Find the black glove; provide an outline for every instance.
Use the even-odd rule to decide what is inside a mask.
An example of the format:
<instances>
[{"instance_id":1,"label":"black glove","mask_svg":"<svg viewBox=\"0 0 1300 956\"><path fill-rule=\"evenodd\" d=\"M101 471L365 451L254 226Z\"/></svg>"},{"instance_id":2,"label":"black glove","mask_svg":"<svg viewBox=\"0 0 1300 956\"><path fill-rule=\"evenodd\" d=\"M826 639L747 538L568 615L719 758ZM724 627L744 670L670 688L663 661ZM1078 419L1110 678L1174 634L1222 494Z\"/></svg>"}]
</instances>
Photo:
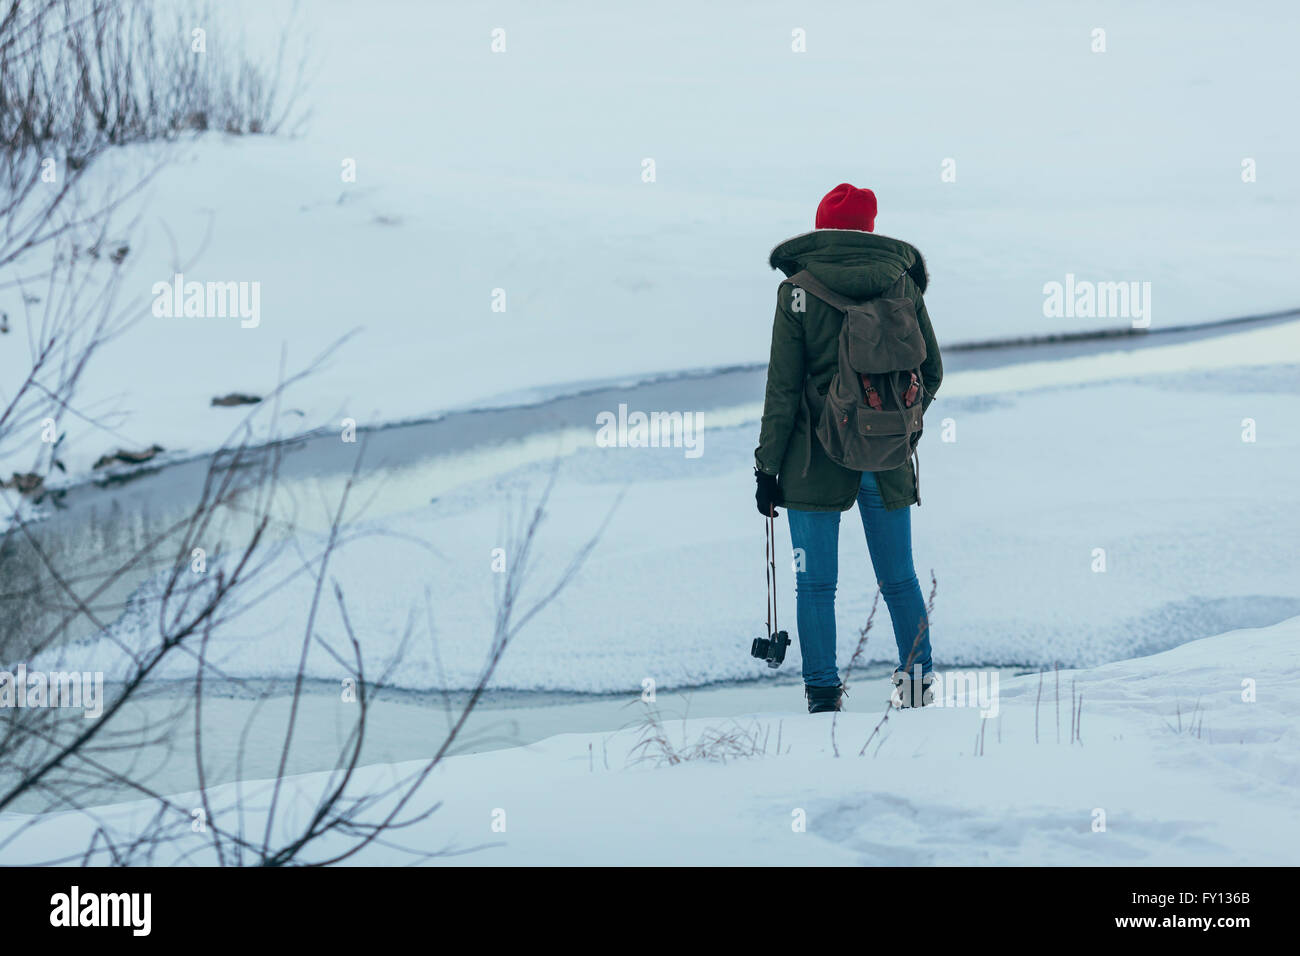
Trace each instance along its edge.
<instances>
[{"instance_id":1,"label":"black glove","mask_svg":"<svg viewBox=\"0 0 1300 956\"><path fill-rule=\"evenodd\" d=\"M767 474L755 468L755 474L757 486L756 493L756 502L759 513L765 517L779 515L774 506L784 504L783 497L776 476Z\"/></svg>"}]
</instances>

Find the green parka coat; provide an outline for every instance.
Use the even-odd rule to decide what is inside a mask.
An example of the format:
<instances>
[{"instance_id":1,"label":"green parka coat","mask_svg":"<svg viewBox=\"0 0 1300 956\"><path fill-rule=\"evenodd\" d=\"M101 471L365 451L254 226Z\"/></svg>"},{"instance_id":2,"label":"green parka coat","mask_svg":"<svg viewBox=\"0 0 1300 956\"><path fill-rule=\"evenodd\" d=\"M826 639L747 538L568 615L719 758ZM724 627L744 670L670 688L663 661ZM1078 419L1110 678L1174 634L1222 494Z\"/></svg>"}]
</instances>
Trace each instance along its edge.
<instances>
[{"instance_id":1,"label":"green parka coat","mask_svg":"<svg viewBox=\"0 0 1300 956\"><path fill-rule=\"evenodd\" d=\"M792 311L790 284L782 284L778 293L759 442L754 454L757 469L778 476L785 505L802 511L845 511L854 504L862 476L829 460L810 427L803 397L806 378L824 395L836 369L842 313L811 295L806 295L804 312ZM769 263L788 277L804 269L832 290L852 299L865 300L885 292L906 268L905 294L913 301L928 354L921 368L924 389L923 410L928 408L942 381L942 360L923 298L929 280L922 255L911 244L881 235L854 230L820 229L791 238L774 248ZM910 461L892 471L875 473L884 505L891 510L918 503L916 474Z\"/></svg>"}]
</instances>

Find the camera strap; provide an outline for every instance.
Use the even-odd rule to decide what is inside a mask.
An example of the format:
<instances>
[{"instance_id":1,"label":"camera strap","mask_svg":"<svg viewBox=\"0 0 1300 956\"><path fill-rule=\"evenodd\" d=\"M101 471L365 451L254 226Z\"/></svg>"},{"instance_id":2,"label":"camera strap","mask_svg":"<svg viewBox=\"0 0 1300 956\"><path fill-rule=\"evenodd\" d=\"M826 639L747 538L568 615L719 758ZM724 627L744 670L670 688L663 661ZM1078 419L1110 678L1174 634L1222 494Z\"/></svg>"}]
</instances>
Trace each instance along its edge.
<instances>
[{"instance_id":1,"label":"camera strap","mask_svg":"<svg viewBox=\"0 0 1300 956\"><path fill-rule=\"evenodd\" d=\"M775 547L774 518L769 515L766 523L765 574L767 590L767 628L769 640L777 633L779 626L777 620L776 597Z\"/></svg>"}]
</instances>

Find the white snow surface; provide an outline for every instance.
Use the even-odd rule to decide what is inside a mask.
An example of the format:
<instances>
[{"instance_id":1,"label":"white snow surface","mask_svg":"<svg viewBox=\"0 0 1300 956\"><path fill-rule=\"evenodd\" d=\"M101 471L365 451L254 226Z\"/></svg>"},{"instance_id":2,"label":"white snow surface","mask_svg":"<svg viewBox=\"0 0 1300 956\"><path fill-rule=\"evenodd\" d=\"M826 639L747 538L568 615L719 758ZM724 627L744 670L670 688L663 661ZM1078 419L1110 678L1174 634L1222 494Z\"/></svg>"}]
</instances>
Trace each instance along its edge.
<instances>
[{"instance_id":1,"label":"white snow surface","mask_svg":"<svg viewBox=\"0 0 1300 956\"><path fill-rule=\"evenodd\" d=\"M667 739L677 753L712 734L753 738L757 754L724 762L701 759L668 765L663 748L636 749L643 730L554 736L533 746L450 758L426 780L407 810L413 814L442 801L434 815L399 834L396 847L373 846L352 860L371 864L408 862L414 853L480 848L466 855L435 858L440 863L585 865L776 864L1294 865L1300 857L1300 833L1293 824L1300 782L1300 617L1270 627L1241 630L1198 640L1161 654L1061 673L1059 719L1054 676L1029 675L1000 683L996 717L959 706L893 712L877 736L872 735L886 709L884 682L861 682L832 732L832 715L771 713L705 720L664 719ZM97 824L120 836L151 826L152 804L141 802L39 817L0 814L0 835L21 832L6 849L6 863L37 861L83 852ZM247 783L213 788L214 820L234 827L237 801L246 832L261 841L271 786ZM309 813L329 774L287 777L273 834L284 839ZM414 776L421 763L369 766L353 780L358 795ZM212 862L188 832L154 861ZM1070 743L1070 705L1082 695L1079 742ZM309 850L306 859L323 859L343 846L333 838ZM178 807L199 806L195 795L180 795Z\"/></svg>"},{"instance_id":2,"label":"white snow surface","mask_svg":"<svg viewBox=\"0 0 1300 956\"><path fill-rule=\"evenodd\" d=\"M1270 624L1300 612L1300 570L1290 543L1300 538L1294 463L1300 460L1297 364L1221 368L1217 362L1245 351L1237 340L1249 338L1254 355L1285 356L1298 345L1294 325L1178 346L1182 371L1156 349L1115 358L1122 380L1087 382L1108 366L1105 356L1061 363L1064 386L1018 368L971 373L984 387L1024 380L1031 388L980 393L957 374L927 415L930 426L920 444L923 506L912 509L914 559L924 588L933 569L938 585L931 632L940 665L1017 664L1080 667L1157 651L1241 625ZM506 531L524 493L537 497L565 437L574 444L561 461L526 599L540 595L612 510L612 517L584 569L518 636L493 677L493 687L581 692L631 692L651 677L660 688L762 677L769 670L747 655L750 639L763 633L762 520L753 511L751 464L758 415L713 430L706 415L702 456L686 458L683 448L595 448L592 432L543 437L497 449L498 465L437 458L374 479L384 484L375 501L411 502L393 513L355 518L327 573L343 589L370 675L393 668L391 680L404 688L469 688L477 681L492 635L495 590L502 576L493 570L493 548L514 561ZM299 666L304 609L309 605L323 532L307 531L257 579L255 590L271 593L249 610L216 627L207 654L224 672L243 677L291 677ZM856 509L841 518L837 654L842 668L852 654L876 588ZM158 642L156 610L142 587L137 606L97 639L48 653L38 663L121 674L125 648L146 648ZM791 555L784 517L777 521L780 624L796 635ZM322 602L315 631L348 661L353 657L333 598ZM865 651L865 661L897 662L884 603ZM307 656L308 676L334 681L353 675L321 646ZM155 676L185 678L193 672L188 656L176 655ZM308 501L336 501L340 482L302 490ZM382 486L361 484L353 499L363 502ZM1254 441L1243 441L1243 421L1254 421ZM797 644L784 671L798 672Z\"/></svg>"},{"instance_id":3,"label":"white snow surface","mask_svg":"<svg viewBox=\"0 0 1300 956\"><path fill-rule=\"evenodd\" d=\"M776 242L810 228L819 197L841 180L875 188L881 201L878 231L911 240L925 253L933 281L927 299L941 343L1126 325L1127 319L1045 318L1043 286L1072 274L1080 280L1151 282L1152 328L1297 307L1300 205L1300 127L1278 119L1300 90L1291 55L1300 9L1283 1L1243 6L1224 17L1221 4L1090 3L1087 12L1026 1L974 6L957 0L889 5L834 2L796 10L777 2L661 3L653 8L595 3L428 4L411 0L324 0L304 6L298 30L311 49L310 117L300 136L234 139L211 135L181 144L149 189L123 292L139 321L89 368L77 407L112 432L65 414L65 463L76 476L109 449L160 443L173 455L213 448L225 439L240 410L209 407L211 398L236 390L264 394L275 385L283 356L298 370L351 330L358 334L287 401L281 428L292 431L410 419L520 391L766 359L776 279L766 260ZM260 282L261 325L244 330L236 319L167 319L150 314L152 284L169 279L178 254L188 280ZM249 41L268 43L287 3L221 5ZM15 330L0 342L0 377L13 381L27 356L21 306L4 299ZM0 474L30 467L40 444L10 444ZM490 52L494 28L505 29L506 52ZM807 52L791 51L793 30L806 30ZM357 161L356 183L341 181L344 160ZM1106 29L1106 52L1091 52L1096 27ZM1256 162L1257 182L1242 182L1244 159ZM642 160L655 160L656 181L642 182ZM494 289L505 290L506 312L491 311ZM941 181L944 160L956 161L956 181ZM115 159L102 175L127 183Z\"/></svg>"}]
</instances>

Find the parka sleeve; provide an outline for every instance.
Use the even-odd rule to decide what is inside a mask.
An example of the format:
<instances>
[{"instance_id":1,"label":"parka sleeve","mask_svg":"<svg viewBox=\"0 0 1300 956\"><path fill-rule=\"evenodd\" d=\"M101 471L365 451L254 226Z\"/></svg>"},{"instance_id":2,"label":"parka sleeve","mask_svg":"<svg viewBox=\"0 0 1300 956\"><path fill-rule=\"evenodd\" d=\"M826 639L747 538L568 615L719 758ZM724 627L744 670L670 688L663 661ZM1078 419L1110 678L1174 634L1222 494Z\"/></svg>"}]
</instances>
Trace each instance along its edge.
<instances>
[{"instance_id":1,"label":"parka sleeve","mask_svg":"<svg viewBox=\"0 0 1300 956\"><path fill-rule=\"evenodd\" d=\"M759 470L772 475L779 473L799 409L804 387L805 371L804 332L802 317L793 313L790 308L790 286L783 283L778 289L778 300L772 329L771 346L759 443L755 451L755 464Z\"/></svg>"},{"instance_id":2,"label":"parka sleeve","mask_svg":"<svg viewBox=\"0 0 1300 956\"><path fill-rule=\"evenodd\" d=\"M922 404L923 413L927 410L941 384L943 376L943 366L940 350L923 297L919 289L915 290L917 318L926 346L926 357L920 368L925 393Z\"/></svg>"}]
</instances>

